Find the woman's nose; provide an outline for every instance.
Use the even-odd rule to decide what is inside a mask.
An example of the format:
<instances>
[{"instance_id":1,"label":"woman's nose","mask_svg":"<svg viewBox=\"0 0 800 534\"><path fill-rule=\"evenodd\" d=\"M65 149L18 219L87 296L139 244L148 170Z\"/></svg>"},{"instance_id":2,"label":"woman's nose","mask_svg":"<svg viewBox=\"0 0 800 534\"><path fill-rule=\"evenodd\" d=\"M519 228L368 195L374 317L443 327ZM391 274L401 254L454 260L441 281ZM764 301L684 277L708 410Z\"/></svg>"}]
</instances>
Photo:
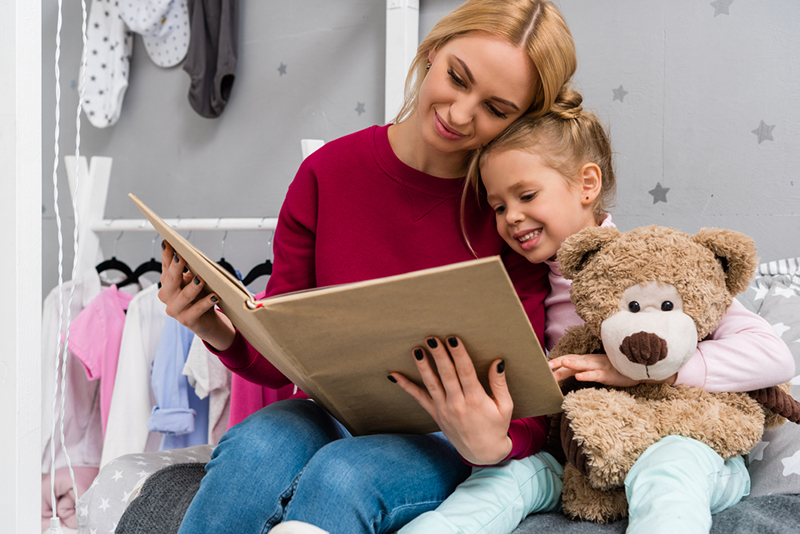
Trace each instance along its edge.
<instances>
[{"instance_id":1,"label":"woman's nose","mask_svg":"<svg viewBox=\"0 0 800 534\"><path fill-rule=\"evenodd\" d=\"M474 111L474 105L468 98L458 98L450 105L450 121L453 126L463 126L471 122Z\"/></svg>"}]
</instances>

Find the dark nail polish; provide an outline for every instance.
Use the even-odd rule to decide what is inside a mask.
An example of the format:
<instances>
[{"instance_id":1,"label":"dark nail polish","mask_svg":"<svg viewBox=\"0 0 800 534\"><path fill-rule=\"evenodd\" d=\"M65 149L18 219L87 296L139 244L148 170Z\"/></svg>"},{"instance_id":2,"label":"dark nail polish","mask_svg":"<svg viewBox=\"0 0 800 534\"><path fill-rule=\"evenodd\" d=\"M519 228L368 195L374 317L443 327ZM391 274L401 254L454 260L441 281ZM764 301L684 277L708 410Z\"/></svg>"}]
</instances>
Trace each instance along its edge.
<instances>
[{"instance_id":1,"label":"dark nail polish","mask_svg":"<svg viewBox=\"0 0 800 534\"><path fill-rule=\"evenodd\" d=\"M179 260L178 256L176 252L173 252L173 256L174 260L176 263L180 261Z\"/></svg>"},{"instance_id":2,"label":"dark nail polish","mask_svg":"<svg viewBox=\"0 0 800 534\"><path fill-rule=\"evenodd\" d=\"M423 360L424 354L422 350L423 349L416 348L413 352L415 358L419 361Z\"/></svg>"},{"instance_id":3,"label":"dark nail polish","mask_svg":"<svg viewBox=\"0 0 800 534\"><path fill-rule=\"evenodd\" d=\"M161 246L162 250L165 250L166 248L166 244L162 239Z\"/></svg>"},{"instance_id":4,"label":"dark nail polish","mask_svg":"<svg viewBox=\"0 0 800 534\"><path fill-rule=\"evenodd\" d=\"M435 338L428 338L426 341L426 342L430 348L434 349L435 348L439 345L438 344Z\"/></svg>"},{"instance_id":5,"label":"dark nail polish","mask_svg":"<svg viewBox=\"0 0 800 534\"><path fill-rule=\"evenodd\" d=\"M200 281L199 277L195 276L193 280L194 285L195 284L199 284L200 282Z\"/></svg>"},{"instance_id":6,"label":"dark nail polish","mask_svg":"<svg viewBox=\"0 0 800 534\"><path fill-rule=\"evenodd\" d=\"M212 303L214 303L218 302L218 299L214 296L212 296L210 300L211 300Z\"/></svg>"},{"instance_id":7,"label":"dark nail polish","mask_svg":"<svg viewBox=\"0 0 800 534\"><path fill-rule=\"evenodd\" d=\"M458 345L458 341L456 337L455 337L452 336L447 339L448 344L453 348L456 348Z\"/></svg>"},{"instance_id":8,"label":"dark nail polish","mask_svg":"<svg viewBox=\"0 0 800 534\"><path fill-rule=\"evenodd\" d=\"M387 375L388 380L393 383L397 383L397 380L391 375Z\"/></svg>"},{"instance_id":9,"label":"dark nail polish","mask_svg":"<svg viewBox=\"0 0 800 534\"><path fill-rule=\"evenodd\" d=\"M503 373L505 368L505 364L503 360L501 360L497 365L497 372L499 373Z\"/></svg>"},{"instance_id":10,"label":"dark nail polish","mask_svg":"<svg viewBox=\"0 0 800 534\"><path fill-rule=\"evenodd\" d=\"M189 269L188 270L188 266L185 266L183 272L183 274L186 274L187 273Z\"/></svg>"}]
</instances>

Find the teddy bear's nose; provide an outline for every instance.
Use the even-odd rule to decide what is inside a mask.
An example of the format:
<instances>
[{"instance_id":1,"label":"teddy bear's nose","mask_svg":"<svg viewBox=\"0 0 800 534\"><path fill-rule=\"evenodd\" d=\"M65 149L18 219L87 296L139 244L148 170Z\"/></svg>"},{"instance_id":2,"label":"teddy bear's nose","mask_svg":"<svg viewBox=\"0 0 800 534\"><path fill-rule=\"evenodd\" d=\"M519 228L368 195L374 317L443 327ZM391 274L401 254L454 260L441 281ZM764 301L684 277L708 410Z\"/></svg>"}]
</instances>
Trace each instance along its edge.
<instances>
[{"instance_id":1,"label":"teddy bear's nose","mask_svg":"<svg viewBox=\"0 0 800 534\"><path fill-rule=\"evenodd\" d=\"M620 350L631 362L644 365L652 365L666 358L668 353L667 342L656 334L642 331L624 338L620 346Z\"/></svg>"}]
</instances>

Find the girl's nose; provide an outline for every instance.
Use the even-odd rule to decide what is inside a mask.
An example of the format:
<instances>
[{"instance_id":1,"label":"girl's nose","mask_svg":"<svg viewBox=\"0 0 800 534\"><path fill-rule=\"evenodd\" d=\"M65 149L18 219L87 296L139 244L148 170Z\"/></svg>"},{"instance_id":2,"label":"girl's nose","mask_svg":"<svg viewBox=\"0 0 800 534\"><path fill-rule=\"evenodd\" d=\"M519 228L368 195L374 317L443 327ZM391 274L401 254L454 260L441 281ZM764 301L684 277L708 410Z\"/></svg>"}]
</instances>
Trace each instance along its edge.
<instances>
[{"instance_id":1,"label":"girl's nose","mask_svg":"<svg viewBox=\"0 0 800 534\"><path fill-rule=\"evenodd\" d=\"M519 223L523 221L525 217L521 210L508 206L507 208L506 215L507 224L512 225L512 226Z\"/></svg>"}]
</instances>

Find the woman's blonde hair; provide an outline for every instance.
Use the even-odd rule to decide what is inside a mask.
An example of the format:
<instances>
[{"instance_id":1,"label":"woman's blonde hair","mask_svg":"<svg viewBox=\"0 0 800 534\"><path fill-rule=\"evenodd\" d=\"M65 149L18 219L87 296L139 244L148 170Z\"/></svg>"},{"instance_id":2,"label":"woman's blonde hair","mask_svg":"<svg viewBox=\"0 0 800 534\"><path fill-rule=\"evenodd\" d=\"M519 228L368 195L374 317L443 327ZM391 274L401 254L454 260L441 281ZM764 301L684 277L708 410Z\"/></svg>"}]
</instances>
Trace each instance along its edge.
<instances>
[{"instance_id":1,"label":"woman's blonde hair","mask_svg":"<svg viewBox=\"0 0 800 534\"><path fill-rule=\"evenodd\" d=\"M470 191L475 191L479 203L481 196L485 196L485 190L481 181L480 167L491 154L508 150L522 150L541 157L544 164L560 173L571 185L579 181L579 170L587 163L595 163L601 171L601 191L592 204L593 215L599 225L612 207L616 196L616 181L613 163L613 152L607 131L596 115L582 108L582 95L565 86L560 92L549 113L536 117L530 116L520 118L491 142L474 153L469 163L461 205L461 226L464 237L471 250L470 242L466 233L465 218L466 204Z\"/></svg>"},{"instance_id":2,"label":"woman's blonde hair","mask_svg":"<svg viewBox=\"0 0 800 534\"><path fill-rule=\"evenodd\" d=\"M420 87L425 76L429 55L453 38L472 32L481 31L507 39L512 44L526 50L538 73L540 82L535 89L534 100L527 112L536 115L544 114L552 106L562 86L569 81L575 72L577 61L573 39L565 21L557 8L552 2L543 0L468 0L439 21L420 44L406 79L404 104L393 122L398 123L406 118L417 109Z\"/></svg>"}]
</instances>

